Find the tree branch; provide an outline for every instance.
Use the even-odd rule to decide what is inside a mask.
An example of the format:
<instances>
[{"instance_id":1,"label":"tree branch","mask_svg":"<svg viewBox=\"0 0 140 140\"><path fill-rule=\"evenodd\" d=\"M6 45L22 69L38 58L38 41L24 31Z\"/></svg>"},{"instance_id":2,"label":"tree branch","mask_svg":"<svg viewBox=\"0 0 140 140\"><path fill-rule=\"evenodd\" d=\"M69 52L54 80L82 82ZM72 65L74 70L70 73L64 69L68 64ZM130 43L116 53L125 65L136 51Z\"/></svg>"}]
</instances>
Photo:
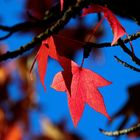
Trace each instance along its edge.
<instances>
[{"instance_id":1,"label":"tree branch","mask_svg":"<svg viewBox=\"0 0 140 140\"><path fill-rule=\"evenodd\" d=\"M132 70L138 72L140 72L140 69L137 68L131 65L126 62L125 62L117 57L118 56L114 56L117 61L124 66L131 69Z\"/></svg>"},{"instance_id":2,"label":"tree branch","mask_svg":"<svg viewBox=\"0 0 140 140\"><path fill-rule=\"evenodd\" d=\"M4 54L3 53L0 57L0 61L3 61L8 59L17 57L17 56L21 55L26 52L39 45L40 45L43 40L50 36L59 31L67 24L70 19L79 13L80 13L81 9L88 6L90 4L96 2L93 0L78 0L76 4L71 6L62 14L60 18L56 20L56 22L45 30L46 31L37 36L29 43L23 46L22 46L18 49L14 51L9 51ZM85 44L91 46L89 47L99 48L108 47L112 47L110 42L103 43L99 44L89 42L85 42ZM20 30L22 26L20 25L24 25L24 27L27 23L26 22L24 23L18 24L12 27L1 26L1 30L3 27L3 30L7 30L7 31L12 29L13 30L12 32L18 31ZM136 32L138 33L132 35L122 41L125 43L129 42L131 39L131 41L136 39L140 37L140 32ZM139 59L136 57L135 59L136 63L140 65ZM39 25L40 24L41 24L39 20L34 27ZM131 52L130 49L128 54L131 56ZM113 46L117 46L119 44L117 43ZM49 10L48 13L46 15L49 17ZM33 24L31 23L30 23L29 27ZM47 20L47 18L44 20L48 21L49 18ZM50 13L51 15L51 12Z\"/></svg>"},{"instance_id":3,"label":"tree branch","mask_svg":"<svg viewBox=\"0 0 140 140\"><path fill-rule=\"evenodd\" d=\"M21 55L37 46L36 42L39 42L37 41L35 41L30 42L30 43L20 47L20 48L14 51L9 51L4 54L0 55L0 61L3 61L8 59L17 57L17 56ZM93 48L100 48L109 47L114 47L120 45L117 43L112 46L111 45L111 43L110 42L100 43L85 42L85 45L88 46L92 47ZM132 41L139 38L140 36L140 32L135 33L137 34L133 34L129 36L130 37L123 39L125 40L121 40L125 43L129 43L127 42ZM42 39L40 42L41 44Z\"/></svg>"},{"instance_id":4,"label":"tree branch","mask_svg":"<svg viewBox=\"0 0 140 140\"><path fill-rule=\"evenodd\" d=\"M5 39L9 37L15 33L19 31L29 31L36 28L45 29L49 27L50 27L51 24L55 22L61 17L61 13L58 11L60 11L59 9L59 5L57 5L51 8L51 9L46 11L46 13L44 17L44 19L40 20L39 19L37 20L34 19L33 21L28 21L16 24L10 27L9 26L1 25L0 26L0 30L7 32L9 33L6 36L0 37L0 41L1 40Z\"/></svg>"},{"instance_id":5,"label":"tree branch","mask_svg":"<svg viewBox=\"0 0 140 140\"><path fill-rule=\"evenodd\" d=\"M83 8L90 4L90 3L94 1L95 0L78 0L76 4L69 7L64 13L60 19L55 22L52 26L48 28L42 33L34 38L31 42L26 45L22 46L21 48L17 50L12 52L8 51L8 52L0 56L0 61L2 61L6 60L10 58L13 58L17 56L21 55L25 52L33 48L38 45L40 45L42 41L50 36L55 33L56 33L66 25L71 18L79 13L82 9Z\"/></svg>"},{"instance_id":6,"label":"tree branch","mask_svg":"<svg viewBox=\"0 0 140 140\"><path fill-rule=\"evenodd\" d=\"M86 44L94 48L99 48L108 47L118 46L120 44L118 42L116 43L112 46L111 45L111 43L109 42L100 43L100 44L90 42L86 42ZM139 38L140 38L140 32L137 32L137 33L130 35L126 38L123 40L122 39L123 43L129 43L127 42L135 40Z\"/></svg>"},{"instance_id":7,"label":"tree branch","mask_svg":"<svg viewBox=\"0 0 140 140\"><path fill-rule=\"evenodd\" d=\"M136 63L136 64L140 66L140 59L137 57L136 56L133 52L130 51L130 49L128 49L124 43L120 38L118 41L118 43L121 47L125 53L126 53L131 57L132 61Z\"/></svg>"},{"instance_id":8,"label":"tree branch","mask_svg":"<svg viewBox=\"0 0 140 140\"><path fill-rule=\"evenodd\" d=\"M131 133L132 132L136 132L134 131L140 130L140 123L137 124L137 125L129 128L116 131L108 131L101 129L98 130L105 135L110 136L118 136Z\"/></svg>"}]
</instances>

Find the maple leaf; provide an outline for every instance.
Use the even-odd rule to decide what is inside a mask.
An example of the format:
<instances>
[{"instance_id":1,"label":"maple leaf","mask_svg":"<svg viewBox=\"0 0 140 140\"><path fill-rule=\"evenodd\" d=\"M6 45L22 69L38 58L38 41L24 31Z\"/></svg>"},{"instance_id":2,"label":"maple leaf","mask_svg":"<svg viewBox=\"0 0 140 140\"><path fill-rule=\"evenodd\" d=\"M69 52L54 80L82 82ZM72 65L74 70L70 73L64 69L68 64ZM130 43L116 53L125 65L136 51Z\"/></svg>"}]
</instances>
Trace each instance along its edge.
<instances>
[{"instance_id":1,"label":"maple leaf","mask_svg":"<svg viewBox=\"0 0 140 140\"><path fill-rule=\"evenodd\" d=\"M125 33L126 35L126 31L125 30L118 20L112 12L106 7L101 6L99 5L93 4L88 8L84 8L82 14L82 16L86 16L87 14L94 13L98 13L102 12L104 13L104 17L106 18L110 25L112 29L114 36L113 40L111 44L112 45L114 45L120 37L122 37Z\"/></svg>"},{"instance_id":2,"label":"maple leaf","mask_svg":"<svg viewBox=\"0 0 140 140\"><path fill-rule=\"evenodd\" d=\"M42 43L39 49L39 50L36 55L33 63L31 67L30 72L30 74L36 61L38 62L38 67L39 75L41 83L44 88L45 91L46 89L46 87L44 81L45 81L45 77L47 66L48 60L48 56L51 55L51 57L56 58L57 54L56 56L55 49L54 51L52 45L54 45L52 41L52 37L51 37L43 41L42 42ZM50 49L51 47L53 49ZM50 45L50 48L49 47Z\"/></svg>"},{"instance_id":3,"label":"maple leaf","mask_svg":"<svg viewBox=\"0 0 140 140\"><path fill-rule=\"evenodd\" d=\"M75 62L71 61L71 70L72 74L71 89L71 94L69 94L69 91L66 86L64 81L63 74L64 73L68 75L69 75L69 72L63 71L56 74L53 80L51 87L58 91L62 91L67 93L68 99L68 104L70 111L70 112L74 126L78 126L77 125L82 115L84 109L85 103L86 103L98 112L103 113L101 114L105 115L109 120L110 118L106 110L102 95L100 93L98 89L98 87L106 86L112 83L108 81L94 72L92 72L92 71L78 66Z\"/></svg>"},{"instance_id":4,"label":"maple leaf","mask_svg":"<svg viewBox=\"0 0 140 140\"><path fill-rule=\"evenodd\" d=\"M38 67L39 75L41 83L44 88L45 91L46 89L46 87L44 82L46 73L47 65L48 61L48 57L50 57L58 61L59 63L65 71L69 72L69 77L68 75L64 73L63 75L64 79L65 82L67 87L69 90L70 91L71 76L71 60L66 58L67 57L64 57L60 55L59 56L59 52L63 55L62 51L59 49L57 49L53 38L52 36L43 41L41 46L40 47L38 52L31 67L30 72L31 72L36 61L38 62Z\"/></svg>"}]
</instances>

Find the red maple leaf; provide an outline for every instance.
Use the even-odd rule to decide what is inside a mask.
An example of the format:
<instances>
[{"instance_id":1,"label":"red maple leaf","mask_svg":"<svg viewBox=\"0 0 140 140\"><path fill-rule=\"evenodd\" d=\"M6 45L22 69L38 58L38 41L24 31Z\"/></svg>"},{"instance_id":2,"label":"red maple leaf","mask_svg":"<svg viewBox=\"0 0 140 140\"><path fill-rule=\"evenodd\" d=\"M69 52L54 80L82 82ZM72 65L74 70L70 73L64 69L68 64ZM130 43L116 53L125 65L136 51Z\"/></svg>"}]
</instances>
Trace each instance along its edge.
<instances>
[{"instance_id":1,"label":"red maple leaf","mask_svg":"<svg viewBox=\"0 0 140 140\"><path fill-rule=\"evenodd\" d=\"M43 41L42 42L41 47L40 45L39 51L38 51L36 56L35 57L34 61L31 67L30 72L31 72L36 61L38 62L38 67L39 75L41 83L44 88L45 91L46 89L46 87L44 82L45 78L46 70L47 70L48 56L53 57L51 58L57 59L57 55L54 42L52 36L51 37Z\"/></svg>"},{"instance_id":2,"label":"red maple leaf","mask_svg":"<svg viewBox=\"0 0 140 140\"><path fill-rule=\"evenodd\" d=\"M65 71L69 72L69 76L66 76L68 75L64 73L63 75L65 83L66 83L68 89L70 90L71 76L72 78L71 69L71 60L66 58L66 57L63 56L63 50L60 50L60 48L56 48L56 46L53 38L52 36L43 41L41 46L40 47L38 52L33 63L30 71L31 71L33 67L35 62L37 61L38 63L38 67L39 75L41 83L45 90L46 90L46 87L44 82L46 73L47 65L48 61L48 57L50 57L58 61L59 63ZM62 55L59 55L60 54Z\"/></svg>"},{"instance_id":3,"label":"red maple leaf","mask_svg":"<svg viewBox=\"0 0 140 140\"><path fill-rule=\"evenodd\" d=\"M120 37L122 37L125 33L126 35L126 31L125 30L118 20L112 12L106 7L101 6L99 5L93 4L88 8L84 8L83 11L82 16L84 16L91 13L98 13L103 12L105 17L109 23L112 29L114 36L114 38L111 44L112 45L114 45Z\"/></svg>"},{"instance_id":4,"label":"red maple leaf","mask_svg":"<svg viewBox=\"0 0 140 140\"><path fill-rule=\"evenodd\" d=\"M90 70L83 68L78 66L75 62L71 61L71 70L72 74L71 87L71 93L69 93L69 90L68 90L64 80L63 74L65 73L65 75L69 76L69 71L63 71L56 74L53 80L53 82L51 86L58 91L66 91L68 98L68 104L70 111L71 116L75 127L78 123L82 115L84 109L85 103L86 103L98 112L103 113L101 114L105 115L109 120L110 118L106 110L102 95L100 93L98 89L98 87L106 86L112 83L106 80L102 77L95 73Z\"/></svg>"}]
</instances>

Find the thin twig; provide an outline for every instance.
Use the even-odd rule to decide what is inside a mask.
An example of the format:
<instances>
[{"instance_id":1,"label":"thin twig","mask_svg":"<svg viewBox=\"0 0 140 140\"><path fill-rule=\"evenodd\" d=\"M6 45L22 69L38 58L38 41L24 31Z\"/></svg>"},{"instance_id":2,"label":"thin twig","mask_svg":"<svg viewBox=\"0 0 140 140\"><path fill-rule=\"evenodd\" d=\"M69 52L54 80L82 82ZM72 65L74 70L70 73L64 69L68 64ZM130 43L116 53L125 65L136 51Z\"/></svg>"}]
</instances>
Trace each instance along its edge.
<instances>
[{"instance_id":1,"label":"thin twig","mask_svg":"<svg viewBox=\"0 0 140 140\"><path fill-rule=\"evenodd\" d=\"M0 40L3 40L9 37L15 33L21 31L19 32L24 31L29 31L33 29L38 29L36 28L44 29L48 28L51 24L57 21L61 16L60 12L59 11L59 6L57 5L53 7L51 8L52 9L45 11L49 14L45 15L44 19L40 20L42 19L36 19L35 16L33 21L28 21L19 23L12 26L11 27L3 25L0 25L0 30L7 32L9 33L5 36L0 37Z\"/></svg>"},{"instance_id":2,"label":"thin twig","mask_svg":"<svg viewBox=\"0 0 140 140\"><path fill-rule=\"evenodd\" d=\"M137 68L131 65L126 62L125 62L117 57L118 56L114 56L117 61L124 66L131 69L131 70L135 71L140 72L140 69Z\"/></svg>"},{"instance_id":3,"label":"thin twig","mask_svg":"<svg viewBox=\"0 0 140 140\"><path fill-rule=\"evenodd\" d=\"M125 39L122 41L125 43L129 43L127 42L135 40L140 37L140 32L138 32L129 36Z\"/></svg>"},{"instance_id":4,"label":"thin twig","mask_svg":"<svg viewBox=\"0 0 140 140\"><path fill-rule=\"evenodd\" d=\"M37 43L33 41L34 42L30 42L29 44L22 46L18 49L14 51L9 51L5 53L0 56L0 61L2 61L12 58L14 58L25 53L26 52L32 49L37 45L39 44ZM100 43L84 42L83 43L84 45L89 46L95 48L100 48L109 47L114 47L118 45L118 43L117 43L112 46L111 45L111 43L110 42ZM131 40L132 41L139 38L140 36L140 32L138 32L138 33L130 35L129 38L124 39L123 42L126 43L127 43ZM39 45L41 42L40 40L40 42Z\"/></svg>"},{"instance_id":5,"label":"thin twig","mask_svg":"<svg viewBox=\"0 0 140 140\"><path fill-rule=\"evenodd\" d=\"M96 1L92 0L79 0L76 5L73 5L68 8L64 13L60 19L50 27L47 28L45 32L34 38L33 41L23 46L22 46L18 49L14 51L9 51L6 53L0 56L0 61L2 61L6 60L10 58L14 58L20 55L21 55L26 52L38 45L45 39L51 35L57 32L66 25L69 20L75 15L80 12L80 10L84 7L85 7L91 3L93 3ZM91 47L95 48L112 47L110 42L102 43L98 44L89 42L84 42L85 44L90 46ZM140 37L140 32L136 32L138 33L134 34L123 40L124 43L128 43L131 39L131 41L136 39ZM19 25L15 25L14 29L11 29L13 30L15 29L16 31L20 30L21 27L22 29L22 23ZM0 28L3 28L3 30L8 31L10 27L2 26L0 26ZM140 64L139 60L136 56L135 60L137 60L138 64ZM119 44L117 43L113 45L116 46ZM27 23L23 23L24 27ZM16 30L15 28L16 26ZM35 28L35 25L34 26ZM131 51L130 52L131 54Z\"/></svg>"},{"instance_id":6,"label":"thin twig","mask_svg":"<svg viewBox=\"0 0 140 140\"><path fill-rule=\"evenodd\" d=\"M120 39L119 38L118 43L126 54L127 54L131 57L132 61L136 63L136 64L140 66L140 59L137 57L136 56L133 52L131 52L129 48L127 48L123 41Z\"/></svg>"},{"instance_id":7,"label":"thin twig","mask_svg":"<svg viewBox=\"0 0 140 140\"><path fill-rule=\"evenodd\" d=\"M140 123L138 123L138 124L132 127L125 129L114 131L108 131L101 129L98 130L105 135L110 136L118 136L131 133L136 131L140 130Z\"/></svg>"},{"instance_id":8,"label":"thin twig","mask_svg":"<svg viewBox=\"0 0 140 140\"><path fill-rule=\"evenodd\" d=\"M15 51L11 52L10 51L0 56L0 61L2 61L7 60L7 59L16 57L33 48L38 45L40 45L42 41L50 36L55 33L56 33L66 25L71 18L81 11L82 7L83 8L92 2L94 1L92 0L78 0L76 4L69 7L65 12L61 18L54 23L51 27L47 28L44 32L37 36L29 43L23 46Z\"/></svg>"},{"instance_id":9,"label":"thin twig","mask_svg":"<svg viewBox=\"0 0 140 140\"><path fill-rule=\"evenodd\" d=\"M111 45L111 43L109 42L100 43L98 44L90 42L85 42L88 43L91 47L96 48L98 48L109 47L118 46L120 44L118 42L116 43L112 46ZM140 32L137 32L137 33L130 35L126 38L122 40L124 43L129 43L127 42L135 40L139 38L140 38Z\"/></svg>"}]
</instances>

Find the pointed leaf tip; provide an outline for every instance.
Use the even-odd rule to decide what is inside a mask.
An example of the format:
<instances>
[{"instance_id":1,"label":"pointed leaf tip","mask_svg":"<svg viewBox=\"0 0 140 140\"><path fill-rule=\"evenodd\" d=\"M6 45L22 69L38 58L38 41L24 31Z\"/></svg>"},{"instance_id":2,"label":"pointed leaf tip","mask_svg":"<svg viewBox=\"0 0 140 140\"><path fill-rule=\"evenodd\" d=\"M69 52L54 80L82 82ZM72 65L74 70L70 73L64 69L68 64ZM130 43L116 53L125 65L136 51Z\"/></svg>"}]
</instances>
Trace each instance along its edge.
<instances>
[{"instance_id":1,"label":"pointed leaf tip","mask_svg":"<svg viewBox=\"0 0 140 140\"><path fill-rule=\"evenodd\" d=\"M43 87L46 92L46 87L44 82L45 80L45 76L47 67L48 59L48 48L44 45L42 45L39 50L36 58L38 63L38 68L40 80Z\"/></svg>"}]
</instances>

